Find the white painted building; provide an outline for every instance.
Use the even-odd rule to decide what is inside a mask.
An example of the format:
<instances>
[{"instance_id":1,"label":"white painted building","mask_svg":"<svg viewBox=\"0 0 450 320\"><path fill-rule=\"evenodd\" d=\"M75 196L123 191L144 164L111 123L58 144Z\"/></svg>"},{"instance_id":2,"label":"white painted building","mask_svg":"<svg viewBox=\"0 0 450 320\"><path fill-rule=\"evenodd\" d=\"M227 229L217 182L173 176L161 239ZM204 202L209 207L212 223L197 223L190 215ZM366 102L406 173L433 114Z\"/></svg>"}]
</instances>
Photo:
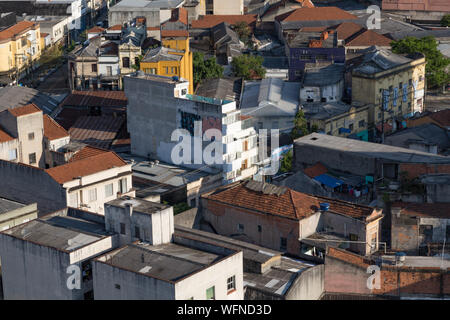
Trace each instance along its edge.
<instances>
[{"instance_id":1,"label":"white painted building","mask_svg":"<svg viewBox=\"0 0 450 320\"><path fill-rule=\"evenodd\" d=\"M132 75L124 77L124 86L128 100L127 119L131 137L131 149L134 154L192 168L208 171L209 167L222 170L224 182L232 182L254 175L257 170L256 164L258 160L257 136L254 128L244 128L241 119L241 112L236 107L236 102L195 96L187 94L189 82L183 79L152 75L147 75L139 72ZM191 141L192 147L190 151L186 149L187 155L179 152L180 140L185 141ZM214 132L207 129L216 129L217 137L211 138L204 134ZM206 159L209 155L216 157L214 162ZM178 132L180 136L172 141L172 135ZM216 145L219 155L212 150ZM181 159L176 155L182 155Z\"/></svg>"}]
</instances>

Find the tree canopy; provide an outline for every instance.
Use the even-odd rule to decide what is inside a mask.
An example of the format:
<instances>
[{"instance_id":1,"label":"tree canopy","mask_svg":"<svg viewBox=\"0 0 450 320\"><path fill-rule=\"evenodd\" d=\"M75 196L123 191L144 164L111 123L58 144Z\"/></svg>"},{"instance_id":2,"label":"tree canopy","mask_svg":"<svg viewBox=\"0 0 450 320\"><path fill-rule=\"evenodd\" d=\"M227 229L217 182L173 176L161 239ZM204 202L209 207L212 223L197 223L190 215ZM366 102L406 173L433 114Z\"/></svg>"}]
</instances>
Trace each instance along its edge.
<instances>
[{"instance_id":1,"label":"tree canopy","mask_svg":"<svg viewBox=\"0 0 450 320\"><path fill-rule=\"evenodd\" d=\"M246 80L255 79L260 79L265 77L266 70L262 65L264 59L260 56L250 55L247 54L234 57L231 63L233 72L236 77L241 77Z\"/></svg>"},{"instance_id":2,"label":"tree canopy","mask_svg":"<svg viewBox=\"0 0 450 320\"><path fill-rule=\"evenodd\" d=\"M309 131L307 125L307 121L305 117L303 110L299 110L296 115L294 121L294 127L291 132L291 136L293 140L297 139L298 138L309 134Z\"/></svg>"},{"instance_id":3,"label":"tree canopy","mask_svg":"<svg viewBox=\"0 0 450 320\"><path fill-rule=\"evenodd\" d=\"M243 21L239 22L238 22L233 26L234 28L234 30L237 34L242 42L246 43L250 40L251 30L247 23Z\"/></svg>"},{"instance_id":4,"label":"tree canopy","mask_svg":"<svg viewBox=\"0 0 450 320\"><path fill-rule=\"evenodd\" d=\"M205 60L203 53L198 52L194 52L193 57L193 65L194 85L195 87L204 80L214 78L218 78L222 77L223 73L223 67L216 62L215 56Z\"/></svg>"},{"instance_id":5,"label":"tree canopy","mask_svg":"<svg viewBox=\"0 0 450 320\"><path fill-rule=\"evenodd\" d=\"M450 63L450 59L445 57L438 49L438 44L434 37L428 36L420 39L413 37L408 37L391 43L393 53L404 54L402 53L411 54L418 52L422 53L425 55L427 63L426 72L427 83L429 88L439 87L446 84L450 81L450 76L446 69Z\"/></svg>"},{"instance_id":6,"label":"tree canopy","mask_svg":"<svg viewBox=\"0 0 450 320\"><path fill-rule=\"evenodd\" d=\"M444 27L450 27L450 14L447 14L446 16L445 14L441 20L441 25Z\"/></svg>"},{"instance_id":7,"label":"tree canopy","mask_svg":"<svg viewBox=\"0 0 450 320\"><path fill-rule=\"evenodd\" d=\"M292 170L292 165L293 155L292 150L290 150L282 157L281 162L280 171L284 173Z\"/></svg>"}]
</instances>

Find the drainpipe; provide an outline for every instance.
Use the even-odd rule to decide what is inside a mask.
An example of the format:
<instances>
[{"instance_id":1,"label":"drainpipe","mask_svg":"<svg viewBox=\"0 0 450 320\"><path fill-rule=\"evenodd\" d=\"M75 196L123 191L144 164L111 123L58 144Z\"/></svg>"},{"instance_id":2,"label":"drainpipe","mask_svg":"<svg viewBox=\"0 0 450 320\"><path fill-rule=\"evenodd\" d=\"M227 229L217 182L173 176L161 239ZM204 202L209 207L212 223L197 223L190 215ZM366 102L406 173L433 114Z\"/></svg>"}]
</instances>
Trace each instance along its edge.
<instances>
[{"instance_id":1,"label":"drainpipe","mask_svg":"<svg viewBox=\"0 0 450 320\"><path fill-rule=\"evenodd\" d=\"M133 238L132 227L133 206L131 203L127 203L126 205L125 203L125 210L127 217L129 225L129 232L128 243L131 243Z\"/></svg>"}]
</instances>

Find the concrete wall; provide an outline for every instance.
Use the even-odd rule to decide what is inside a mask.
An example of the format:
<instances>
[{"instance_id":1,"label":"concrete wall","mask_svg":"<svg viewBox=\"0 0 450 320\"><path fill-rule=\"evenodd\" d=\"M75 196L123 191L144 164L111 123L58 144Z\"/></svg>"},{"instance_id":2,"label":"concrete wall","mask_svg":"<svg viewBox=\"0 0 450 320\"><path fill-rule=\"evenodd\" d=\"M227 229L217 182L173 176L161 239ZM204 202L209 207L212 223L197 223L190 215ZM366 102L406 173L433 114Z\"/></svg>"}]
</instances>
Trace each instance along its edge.
<instances>
[{"instance_id":1,"label":"concrete wall","mask_svg":"<svg viewBox=\"0 0 450 320\"><path fill-rule=\"evenodd\" d=\"M66 195L66 191L44 171L40 169L31 167L2 160L0 160L0 181L3 181L5 187L0 188L0 196L23 203L37 203L38 208L40 215L58 210L67 206Z\"/></svg>"},{"instance_id":2,"label":"concrete wall","mask_svg":"<svg viewBox=\"0 0 450 320\"><path fill-rule=\"evenodd\" d=\"M213 14L216 15L240 15L244 14L244 9L243 0L229 0L225 1L221 0L214 0L213 3Z\"/></svg>"},{"instance_id":3,"label":"concrete wall","mask_svg":"<svg viewBox=\"0 0 450 320\"><path fill-rule=\"evenodd\" d=\"M29 221L37 218L38 214L37 208L37 204L36 203L4 213L0 215L0 231L3 231L13 227Z\"/></svg>"},{"instance_id":4,"label":"concrete wall","mask_svg":"<svg viewBox=\"0 0 450 320\"><path fill-rule=\"evenodd\" d=\"M311 267L301 272L292 285L286 294L286 300L317 300L321 297L324 292L324 285L325 267L324 264Z\"/></svg>"},{"instance_id":5,"label":"concrete wall","mask_svg":"<svg viewBox=\"0 0 450 320\"><path fill-rule=\"evenodd\" d=\"M199 212L198 208L194 208L187 210L178 214L174 216L174 224L177 225L189 228L199 229L200 225L201 216Z\"/></svg>"},{"instance_id":6,"label":"concrete wall","mask_svg":"<svg viewBox=\"0 0 450 320\"><path fill-rule=\"evenodd\" d=\"M272 249L287 252L294 255L298 255L300 251L299 236L299 222L298 220L260 213L254 211L237 208L206 199L202 197L202 207L201 207L203 218L210 223L218 234L230 237L235 237L254 244ZM280 249L281 241L282 237L287 239L287 247L284 251ZM238 231L238 224L245 226L243 231ZM258 231L258 226L261 226L261 232Z\"/></svg>"},{"instance_id":7,"label":"concrete wall","mask_svg":"<svg viewBox=\"0 0 450 320\"><path fill-rule=\"evenodd\" d=\"M18 161L19 153L19 141L18 139L15 139L1 143L0 144L0 159L11 161ZM14 154L14 149L16 157L12 157Z\"/></svg>"},{"instance_id":8,"label":"concrete wall","mask_svg":"<svg viewBox=\"0 0 450 320\"><path fill-rule=\"evenodd\" d=\"M162 21L160 18L160 9L155 9L135 8L135 11L131 8L120 8L122 9L111 7L114 9L108 11L108 16L109 26L118 25L116 24L123 25L124 23L128 23L137 17L146 17L146 27L158 27Z\"/></svg>"}]
</instances>

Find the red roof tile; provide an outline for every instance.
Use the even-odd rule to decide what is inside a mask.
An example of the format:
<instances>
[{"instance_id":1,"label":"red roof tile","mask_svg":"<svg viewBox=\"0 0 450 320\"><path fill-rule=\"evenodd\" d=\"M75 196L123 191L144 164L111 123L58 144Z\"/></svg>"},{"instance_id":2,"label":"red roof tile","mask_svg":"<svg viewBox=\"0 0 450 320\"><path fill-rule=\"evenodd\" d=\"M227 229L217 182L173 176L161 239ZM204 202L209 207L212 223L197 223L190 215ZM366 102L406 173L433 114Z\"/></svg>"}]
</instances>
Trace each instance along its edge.
<instances>
[{"instance_id":1,"label":"red roof tile","mask_svg":"<svg viewBox=\"0 0 450 320\"><path fill-rule=\"evenodd\" d=\"M52 140L58 139L69 136L69 134L67 131L48 115L44 115L43 117L44 127L44 135L47 139Z\"/></svg>"},{"instance_id":2,"label":"red roof tile","mask_svg":"<svg viewBox=\"0 0 450 320\"><path fill-rule=\"evenodd\" d=\"M77 161L94 156L100 154L102 154L110 151L106 150L91 146L86 146L80 150L73 155L69 160L69 162Z\"/></svg>"},{"instance_id":3,"label":"red roof tile","mask_svg":"<svg viewBox=\"0 0 450 320\"><path fill-rule=\"evenodd\" d=\"M45 38L45 37L49 36L49 33L42 33L41 31L40 36L41 38Z\"/></svg>"},{"instance_id":4,"label":"red roof tile","mask_svg":"<svg viewBox=\"0 0 450 320\"><path fill-rule=\"evenodd\" d=\"M434 120L440 124L445 127L450 127L450 109L446 109L436 112L435 112L429 115L430 118Z\"/></svg>"},{"instance_id":5,"label":"red roof tile","mask_svg":"<svg viewBox=\"0 0 450 320\"><path fill-rule=\"evenodd\" d=\"M126 107L127 103L127 99L124 91L74 91L64 100L63 105L66 106L87 106L110 107Z\"/></svg>"},{"instance_id":6,"label":"red roof tile","mask_svg":"<svg viewBox=\"0 0 450 320\"><path fill-rule=\"evenodd\" d=\"M334 29L337 33L339 39L344 40L345 40L354 35L358 32L365 28L361 27L363 26L357 24L353 22L345 22L340 24L336 27Z\"/></svg>"},{"instance_id":7,"label":"red roof tile","mask_svg":"<svg viewBox=\"0 0 450 320\"><path fill-rule=\"evenodd\" d=\"M38 108L35 104L32 103L27 105L8 109L8 110L13 116L18 117L27 115L39 112L42 112L42 110Z\"/></svg>"},{"instance_id":8,"label":"red roof tile","mask_svg":"<svg viewBox=\"0 0 450 320\"><path fill-rule=\"evenodd\" d=\"M189 32L186 30L161 30L161 37L189 37Z\"/></svg>"},{"instance_id":9,"label":"red roof tile","mask_svg":"<svg viewBox=\"0 0 450 320\"><path fill-rule=\"evenodd\" d=\"M384 47L390 47L392 40L383 35L379 34L378 33L371 30L366 30L360 34L353 36L346 40L345 46L375 46L373 45Z\"/></svg>"},{"instance_id":10,"label":"red roof tile","mask_svg":"<svg viewBox=\"0 0 450 320\"><path fill-rule=\"evenodd\" d=\"M121 31L122 29L122 25L118 24L116 25L114 25L108 28L107 29L107 30L114 31Z\"/></svg>"},{"instance_id":11,"label":"red roof tile","mask_svg":"<svg viewBox=\"0 0 450 320\"><path fill-rule=\"evenodd\" d=\"M87 33L102 33L105 29L98 26L96 26L92 28L87 31Z\"/></svg>"},{"instance_id":12,"label":"red roof tile","mask_svg":"<svg viewBox=\"0 0 450 320\"><path fill-rule=\"evenodd\" d=\"M36 25L35 24L35 23L27 21L21 21L10 27L0 32L0 40L3 40L12 38L26 31Z\"/></svg>"},{"instance_id":13,"label":"red roof tile","mask_svg":"<svg viewBox=\"0 0 450 320\"><path fill-rule=\"evenodd\" d=\"M246 15L207 15L198 20L193 20L191 23L191 28L205 29L212 28L217 25L223 22L233 25L239 22L245 22L250 25L255 23L257 19L257 14L248 14Z\"/></svg>"},{"instance_id":14,"label":"red roof tile","mask_svg":"<svg viewBox=\"0 0 450 320\"><path fill-rule=\"evenodd\" d=\"M322 174L324 174L328 172L327 168L322 164L322 163L318 162L312 166L308 167L309 168L304 169L304 172L308 177L313 178L318 176Z\"/></svg>"},{"instance_id":15,"label":"red roof tile","mask_svg":"<svg viewBox=\"0 0 450 320\"><path fill-rule=\"evenodd\" d=\"M204 196L205 198L229 205L256 211L263 213L281 216L299 220L309 216L318 211L321 203L325 202L330 204L329 212L350 216L354 218L360 218L367 219L375 210L370 207L333 199L322 197L318 197L298 192L285 187L285 191L278 195L273 193L265 193L261 191L256 191L247 187L248 182L241 182L234 185L228 186Z\"/></svg>"},{"instance_id":16,"label":"red roof tile","mask_svg":"<svg viewBox=\"0 0 450 320\"><path fill-rule=\"evenodd\" d=\"M69 130L69 132L72 140L102 148L109 149L110 147L125 121L125 117L103 116L80 116Z\"/></svg>"},{"instance_id":17,"label":"red roof tile","mask_svg":"<svg viewBox=\"0 0 450 320\"><path fill-rule=\"evenodd\" d=\"M413 203L399 202L395 202L391 205L391 209L396 207L401 209L400 213L413 216L424 217L432 217L437 218L450 219L450 205L447 203Z\"/></svg>"},{"instance_id":18,"label":"red roof tile","mask_svg":"<svg viewBox=\"0 0 450 320\"><path fill-rule=\"evenodd\" d=\"M147 27L148 32L149 31L153 31L160 30L160 27Z\"/></svg>"},{"instance_id":19,"label":"red roof tile","mask_svg":"<svg viewBox=\"0 0 450 320\"><path fill-rule=\"evenodd\" d=\"M58 166L45 170L54 180L61 184L76 179L77 177L81 177L90 175L116 167L120 167L128 164L116 154L113 152L105 152L93 156L76 161L70 162L66 164Z\"/></svg>"},{"instance_id":20,"label":"red roof tile","mask_svg":"<svg viewBox=\"0 0 450 320\"><path fill-rule=\"evenodd\" d=\"M10 141L16 139L12 137L11 136L0 128L0 143L2 143Z\"/></svg>"},{"instance_id":21,"label":"red roof tile","mask_svg":"<svg viewBox=\"0 0 450 320\"><path fill-rule=\"evenodd\" d=\"M358 18L356 16L336 7L318 7L308 8L300 8L284 14L280 15L275 18L278 21L320 21L343 20L353 20Z\"/></svg>"},{"instance_id":22,"label":"red roof tile","mask_svg":"<svg viewBox=\"0 0 450 320\"><path fill-rule=\"evenodd\" d=\"M179 21L186 25L188 24L188 11L185 9L181 7L182 8L178 8L172 9L171 14L170 22L175 22Z\"/></svg>"},{"instance_id":23,"label":"red roof tile","mask_svg":"<svg viewBox=\"0 0 450 320\"><path fill-rule=\"evenodd\" d=\"M348 251L331 247L328 247L327 257L332 257L339 260L355 265L359 266L365 269L369 266L370 262L370 260L365 258L365 257L352 253Z\"/></svg>"}]
</instances>

